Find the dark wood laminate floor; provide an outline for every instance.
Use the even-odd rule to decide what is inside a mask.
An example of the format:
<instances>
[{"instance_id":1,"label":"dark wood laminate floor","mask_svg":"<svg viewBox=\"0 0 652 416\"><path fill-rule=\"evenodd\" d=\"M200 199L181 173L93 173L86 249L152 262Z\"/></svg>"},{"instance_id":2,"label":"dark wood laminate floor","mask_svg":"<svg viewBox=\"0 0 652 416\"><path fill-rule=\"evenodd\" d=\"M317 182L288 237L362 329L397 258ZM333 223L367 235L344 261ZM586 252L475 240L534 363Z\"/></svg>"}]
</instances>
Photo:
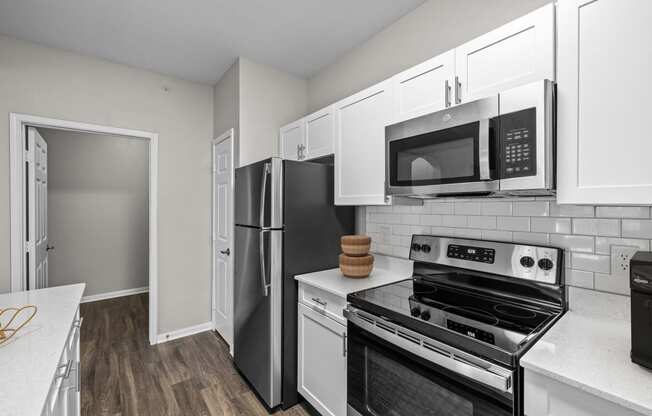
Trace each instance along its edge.
<instances>
[{"instance_id":1,"label":"dark wood laminate floor","mask_svg":"<svg viewBox=\"0 0 652 416\"><path fill-rule=\"evenodd\" d=\"M81 399L83 416L181 415L186 416L199 415L220 416L243 415L269 415L235 369L225 342L211 331L150 347L148 340L148 294L143 294L90 303L82 304L81 313L84 319L81 335L82 388ZM296 406L288 411L277 411L276 416L305 416L309 414L302 406Z\"/></svg>"}]
</instances>

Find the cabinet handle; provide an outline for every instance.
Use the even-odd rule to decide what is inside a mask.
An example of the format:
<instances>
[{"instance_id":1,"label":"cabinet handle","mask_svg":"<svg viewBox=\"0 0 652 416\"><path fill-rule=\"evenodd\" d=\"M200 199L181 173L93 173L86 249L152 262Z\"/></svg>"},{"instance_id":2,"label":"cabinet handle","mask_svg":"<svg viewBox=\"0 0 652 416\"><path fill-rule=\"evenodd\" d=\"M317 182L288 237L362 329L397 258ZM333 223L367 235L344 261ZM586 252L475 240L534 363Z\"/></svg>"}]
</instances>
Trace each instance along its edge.
<instances>
[{"instance_id":1,"label":"cabinet handle","mask_svg":"<svg viewBox=\"0 0 652 416\"><path fill-rule=\"evenodd\" d=\"M297 144L297 160L300 160L301 159L300 152L300 146L301 145Z\"/></svg>"},{"instance_id":2,"label":"cabinet handle","mask_svg":"<svg viewBox=\"0 0 652 416\"><path fill-rule=\"evenodd\" d=\"M58 369L65 368L65 370L63 374L59 374L55 376L55 380L60 378L67 379L69 376L72 368L73 362L73 360L69 360L66 364L60 365L59 364Z\"/></svg>"},{"instance_id":3,"label":"cabinet handle","mask_svg":"<svg viewBox=\"0 0 652 416\"><path fill-rule=\"evenodd\" d=\"M345 333L342 333L343 347L343 357L346 357L347 355L347 333L343 332Z\"/></svg>"},{"instance_id":4,"label":"cabinet handle","mask_svg":"<svg viewBox=\"0 0 652 416\"><path fill-rule=\"evenodd\" d=\"M321 299L317 297L313 297L312 300L313 301L318 304L324 307L326 307L327 303L326 301L322 301Z\"/></svg>"},{"instance_id":5,"label":"cabinet handle","mask_svg":"<svg viewBox=\"0 0 652 416\"><path fill-rule=\"evenodd\" d=\"M450 97L451 88L450 87L449 80L445 80L445 107L449 107L451 106Z\"/></svg>"},{"instance_id":6,"label":"cabinet handle","mask_svg":"<svg viewBox=\"0 0 652 416\"><path fill-rule=\"evenodd\" d=\"M459 80L459 76L455 76L455 104L459 104L462 102L461 93L461 83Z\"/></svg>"}]
</instances>

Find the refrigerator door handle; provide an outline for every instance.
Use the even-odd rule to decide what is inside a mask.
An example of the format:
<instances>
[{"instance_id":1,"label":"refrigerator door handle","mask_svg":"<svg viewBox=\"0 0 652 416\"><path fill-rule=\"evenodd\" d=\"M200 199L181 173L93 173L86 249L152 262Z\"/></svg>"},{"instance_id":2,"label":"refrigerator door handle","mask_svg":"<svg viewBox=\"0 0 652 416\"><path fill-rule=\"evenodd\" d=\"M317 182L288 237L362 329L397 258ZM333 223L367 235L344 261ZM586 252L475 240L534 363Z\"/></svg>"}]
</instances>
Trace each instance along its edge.
<instances>
[{"instance_id":1,"label":"refrigerator door handle","mask_svg":"<svg viewBox=\"0 0 652 416\"><path fill-rule=\"evenodd\" d=\"M264 239L265 234L271 231L268 229L261 229L260 231L259 248L259 252L261 272L260 274L261 278L263 291L263 294L266 298L269 294L269 289L270 285L266 276L265 252Z\"/></svg>"},{"instance_id":2,"label":"refrigerator door handle","mask_svg":"<svg viewBox=\"0 0 652 416\"><path fill-rule=\"evenodd\" d=\"M271 171L271 163L265 163L263 169L261 190L260 203L260 227L264 229L267 228L264 223L265 217L265 213L266 205L265 203L267 183L267 179Z\"/></svg>"}]
</instances>

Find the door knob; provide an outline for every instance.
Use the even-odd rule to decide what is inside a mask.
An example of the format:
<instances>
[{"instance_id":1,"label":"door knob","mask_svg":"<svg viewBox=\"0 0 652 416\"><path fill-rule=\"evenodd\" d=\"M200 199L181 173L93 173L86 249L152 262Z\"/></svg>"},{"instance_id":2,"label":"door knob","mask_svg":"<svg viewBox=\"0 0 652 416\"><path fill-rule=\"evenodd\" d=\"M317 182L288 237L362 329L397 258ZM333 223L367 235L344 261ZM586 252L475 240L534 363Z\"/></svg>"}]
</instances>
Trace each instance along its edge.
<instances>
[{"instance_id":1,"label":"door knob","mask_svg":"<svg viewBox=\"0 0 652 416\"><path fill-rule=\"evenodd\" d=\"M55 249L55 247L54 246L46 245L46 251L48 251L48 252Z\"/></svg>"},{"instance_id":2,"label":"door knob","mask_svg":"<svg viewBox=\"0 0 652 416\"><path fill-rule=\"evenodd\" d=\"M228 248L225 250L221 250L220 253L228 256L230 255L230 249Z\"/></svg>"}]
</instances>

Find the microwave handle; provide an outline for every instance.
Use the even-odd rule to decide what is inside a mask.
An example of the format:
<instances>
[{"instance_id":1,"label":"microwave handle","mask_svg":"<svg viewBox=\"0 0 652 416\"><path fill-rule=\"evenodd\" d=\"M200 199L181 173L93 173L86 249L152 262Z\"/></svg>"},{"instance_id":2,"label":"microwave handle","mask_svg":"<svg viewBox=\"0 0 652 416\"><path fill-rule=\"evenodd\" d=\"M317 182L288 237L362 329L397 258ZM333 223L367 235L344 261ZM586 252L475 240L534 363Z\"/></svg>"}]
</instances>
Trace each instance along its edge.
<instances>
[{"instance_id":1,"label":"microwave handle","mask_svg":"<svg viewBox=\"0 0 652 416\"><path fill-rule=\"evenodd\" d=\"M491 180L490 163L489 141L490 119L482 119L479 123L479 160L480 180Z\"/></svg>"}]
</instances>

